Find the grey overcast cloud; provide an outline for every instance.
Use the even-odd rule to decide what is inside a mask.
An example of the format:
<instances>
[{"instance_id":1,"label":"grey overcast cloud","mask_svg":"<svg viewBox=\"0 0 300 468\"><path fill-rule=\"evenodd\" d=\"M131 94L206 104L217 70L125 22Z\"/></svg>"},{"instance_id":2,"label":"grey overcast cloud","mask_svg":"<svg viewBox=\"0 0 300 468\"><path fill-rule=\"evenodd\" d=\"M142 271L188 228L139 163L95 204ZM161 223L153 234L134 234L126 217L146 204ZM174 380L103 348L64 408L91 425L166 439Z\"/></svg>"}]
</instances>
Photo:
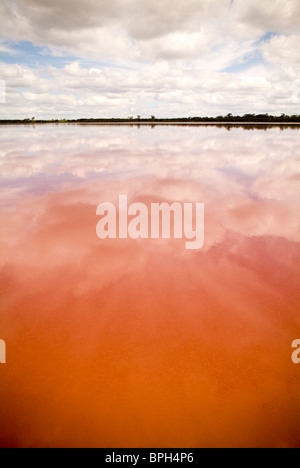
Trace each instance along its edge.
<instances>
[{"instance_id":1,"label":"grey overcast cloud","mask_svg":"<svg viewBox=\"0 0 300 468\"><path fill-rule=\"evenodd\" d=\"M25 118L34 116L38 118L123 117L134 115L165 117L212 116L229 113L242 114L246 113L299 114L299 99L295 98L300 87L300 0L53 0L0 0L0 78L6 90L5 97L0 105L0 118Z\"/></svg>"}]
</instances>

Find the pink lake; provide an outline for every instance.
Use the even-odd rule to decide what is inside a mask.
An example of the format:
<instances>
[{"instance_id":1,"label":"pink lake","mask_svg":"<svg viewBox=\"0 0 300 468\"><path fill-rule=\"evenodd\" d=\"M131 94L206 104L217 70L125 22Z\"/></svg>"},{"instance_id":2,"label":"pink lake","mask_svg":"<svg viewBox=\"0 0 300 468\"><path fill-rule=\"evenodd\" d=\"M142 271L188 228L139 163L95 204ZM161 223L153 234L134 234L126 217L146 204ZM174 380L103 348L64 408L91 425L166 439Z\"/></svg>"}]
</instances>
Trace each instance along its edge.
<instances>
[{"instance_id":1,"label":"pink lake","mask_svg":"<svg viewBox=\"0 0 300 468\"><path fill-rule=\"evenodd\" d=\"M292 342L300 337L300 132L299 127L258 129L185 126L144 126L48 125L44 126L9 126L0 128L0 338L7 343L7 363L0 366L0 447L150 447L154 448L239 447L300 447L300 367L292 363ZM127 194L129 202L199 202L205 204L205 244L202 250L187 252L182 241L174 239L100 240L96 235L96 207L103 202L117 203L120 194Z\"/></svg>"}]
</instances>

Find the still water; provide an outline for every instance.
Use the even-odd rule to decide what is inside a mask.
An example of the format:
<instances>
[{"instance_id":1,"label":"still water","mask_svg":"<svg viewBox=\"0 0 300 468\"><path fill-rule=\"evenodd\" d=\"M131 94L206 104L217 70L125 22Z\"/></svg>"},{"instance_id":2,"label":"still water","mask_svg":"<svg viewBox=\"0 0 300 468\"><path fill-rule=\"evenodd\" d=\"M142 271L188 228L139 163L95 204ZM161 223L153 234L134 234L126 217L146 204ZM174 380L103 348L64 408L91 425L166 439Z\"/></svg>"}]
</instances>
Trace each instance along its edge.
<instances>
[{"instance_id":1,"label":"still water","mask_svg":"<svg viewBox=\"0 0 300 468\"><path fill-rule=\"evenodd\" d=\"M6 340L8 364L0 365L0 447L90 447L296 447L300 447L300 367L292 363L292 343L300 334L300 130L288 128L249 129L216 127L59 125L41 126L9 126L0 128L0 339ZM96 207L103 202L117 203L120 194L127 195L130 202L197 202L205 204L205 243L201 250L187 251L181 240L145 239L99 239L96 235Z\"/></svg>"}]
</instances>

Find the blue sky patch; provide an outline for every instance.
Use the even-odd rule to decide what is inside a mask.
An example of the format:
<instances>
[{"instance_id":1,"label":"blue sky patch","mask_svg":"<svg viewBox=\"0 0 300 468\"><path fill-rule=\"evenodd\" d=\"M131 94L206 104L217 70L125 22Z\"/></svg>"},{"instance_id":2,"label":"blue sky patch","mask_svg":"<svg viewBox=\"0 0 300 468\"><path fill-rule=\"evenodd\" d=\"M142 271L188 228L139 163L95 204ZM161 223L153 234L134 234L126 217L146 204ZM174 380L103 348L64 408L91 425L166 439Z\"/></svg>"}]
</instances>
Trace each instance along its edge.
<instances>
[{"instance_id":1,"label":"blue sky patch","mask_svg":"<svg viewBox=\"0 0 300 468\"><path fill-rule=\"evenodd\" d=\"M255 45L259 45L264 42L269 42L272 38L276 36L280 36L280 34L275 32L268 32L256 42Z\"/></svg>"},{"instance_id":2,"label":"blue sky patch","mask_svg":"<svg viewBox=\"0 0 300 468\"><path fill-rule=\"evenodd\" d=\"M242 62L232 64L232 65L222 70L222 72L231 73L241 73L253 67L258 65L262 65L266 66L267 64L265 60L263 58L260 52L261 51L256 50L256 51L250 53L244 56Z\"/></svg>"},{"instance_id":3,"label":"blue sky patch","mask_svg":"<svg viewBox=\"0 0 300 468\"><path fill-rule=\"evenodd\" d=\"M10 64L17 64L33 68L37 68L50 65L57 68L63 68L66 64L77 60L76 57L69 56L55 57L51 55L46 53L46 47L38 47L34 46L31 42L24 41L19 43L8 42L4 43L4 44L15 52L12 54L2 52L0 55L0 60L5 63Z\"/></svg>"},{"instance_id":4,"label":"blue sky patch","mask_svg":"<svg viewBox=\"0 0 300 468\"><path fill-rule=\"evenodd\" d=\"M8 64L16 64L35 69L42 68L49 66L60 69L64 68L68 64L75 62L79 62L81 67L86 69L95 68L104 68L106 67L120 69L126 69L130 70L134 68L130 65L118 64L112 61L104 60L98 60L86 59L71 55L67 55L55 56L51 54L51 49L48 47L38 47L27 41L23 41L19 43L11 42L7 41L2 44L14 52L12 53L6 53L4 52L0 53L0 62Z\"/></svg>"}]
</instances>

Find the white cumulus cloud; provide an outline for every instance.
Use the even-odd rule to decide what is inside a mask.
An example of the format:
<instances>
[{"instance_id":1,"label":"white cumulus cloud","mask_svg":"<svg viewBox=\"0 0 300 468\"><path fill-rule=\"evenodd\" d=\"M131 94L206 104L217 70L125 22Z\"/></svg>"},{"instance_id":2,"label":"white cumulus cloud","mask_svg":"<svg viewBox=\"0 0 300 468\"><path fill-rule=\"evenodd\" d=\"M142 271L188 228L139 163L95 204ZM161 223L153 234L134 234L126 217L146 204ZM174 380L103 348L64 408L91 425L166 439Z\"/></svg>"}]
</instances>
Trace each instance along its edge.
<instances>
[{"instance_id":1,"label":"white cumulus cloud","mask_svg":"<svg viewBox=\"0 0 300 468\"><path fill-rule=\"evenodd\" d=\"M87 0L83 2L79 0L4 0L0 5L1 26L0 35L0 78L6 82L7 94L6 104L1 104L0 115L4 118L10 116L25 118L29 113L41 118L68 117L126 117L132 114L166 116L215 115L227 113L300 113L293 95L293 85L300 76L300 66L298 48L300 37L300 0L179 0ZM38 47L34 60L27 61L25 43ZM23 44L22 58L18 52L18 44ZM55 60L64 58L62 67Z\"/></svg>"}]
</instances>

